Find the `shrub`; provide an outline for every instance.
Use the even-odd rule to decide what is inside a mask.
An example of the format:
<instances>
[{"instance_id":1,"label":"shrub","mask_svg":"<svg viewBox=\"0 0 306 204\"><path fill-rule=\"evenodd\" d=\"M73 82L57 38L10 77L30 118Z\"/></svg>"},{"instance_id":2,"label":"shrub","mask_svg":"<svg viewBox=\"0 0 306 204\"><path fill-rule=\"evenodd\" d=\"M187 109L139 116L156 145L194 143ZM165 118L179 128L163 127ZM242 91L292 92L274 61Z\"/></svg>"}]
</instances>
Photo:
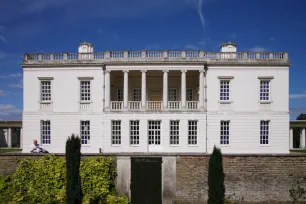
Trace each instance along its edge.
<instances>
[{"instance_id":1,"label":"shrub","mask_svg":"<svg viewBox=\"0 0 306 204\"><path fill-rule=\"evenodd\" d=\"M27 204L32 203L55 204L62 204L66 203L66 171L64 158L56 156L46 156L38 160L31 159L22 161L14 174L10 177L0 177L0 204ZM86 158L80 162L80 174L82 182L83 198L83 204L90 204L94 203L105 204L128 204L128 198L117 196L114 186L114 180L116 176L116 168L114 160L111 158Z\"/></svg>"},{"instance_id":2,"label":"shrub","mask_svg":"<svg viewBox=\"0 0 306 204\"><path fill-rule=\"evenodd\" d=\"M209 186L208 193L208 204L223 204L224 202L225 187L224 184L224 175L222 161L222 155L221 150L215 147L214 148L213 152L209 160L208 181L208 188Z\"/></svg>"},{"instance_id":3,"label":"shrub","mask_svg":"<svg viewBox=\"0 0 306 204\"><path fill-rule=\"evenodd\" d=\"M67 204L81 204L82 200L81 178L79 173L80 169L81 151L81 142L79 137L76 137L73 135L67 139L66 146L66 180L67 178L66 187L66 192Z\"/></svg>"}]
</instances>

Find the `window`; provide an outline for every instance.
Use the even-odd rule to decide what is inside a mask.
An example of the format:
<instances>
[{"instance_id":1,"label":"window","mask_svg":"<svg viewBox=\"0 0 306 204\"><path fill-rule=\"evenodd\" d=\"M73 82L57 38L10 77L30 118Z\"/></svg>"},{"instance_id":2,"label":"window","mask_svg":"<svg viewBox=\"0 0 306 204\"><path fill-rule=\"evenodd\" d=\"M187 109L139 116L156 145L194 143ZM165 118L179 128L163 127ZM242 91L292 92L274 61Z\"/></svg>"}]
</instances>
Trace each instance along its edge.
<instances>
[{"instance_id":1,"label":"window","mask_svg":"<svg viewBox=\"0 0 306 204\"><path fill-rule=\"evenodd\" d=\"M51 144L51 134L50 121L41 121L41 138L42 144Z\"/></svg>"},{"instance_id":2,"label":"window","mask_svg":"<svg viewBox=\"0 0 306 204\"><path fill-rule=\"evenodd\" d=\"M81 144L90 144L90 121L81 121L81 134L80 132L81 138Z\"/></svg>"},{"instance_id":3,"label":"window","mask_svg":"<svg viewBox=\"0 0 306 204\"><path fill-rule=\"evenodd\" d=\"M112 145L121 145L121 121L112 121Z\"/></svg>"},{"instance_id":4,"label":"window","mask_svg":"<svg viewBox=\"0 0 306 204\"><path fill-rule=\"evenodd\" d=\"M149 121L148 124L148 139L149 145L160 145L161 141L161 124L160 126L161 122L159 121Z\"/></svg>"},{"instance_id":5,"label":"window","mask_svg":"<svg viewBox=\"0 0 306 204\"><path fill-rule=\"evenodd\" d=\"M133 91L133 101L141 101L141 89L139 88L134 88Z\"/></svg>"},{"instance_id":6,"label":"window","mask_svg":"<svg viewBox=\"0 0 306 204\"><path fill-rule=\"evenodd\" d=\"M193 101L193 89L191 88L187 88L186 91L186 101Z\"/></svg>"},{"instance_id":7,"label":"window","mask_svg":"<svg viewBox=\"0 0 306 204\"><path fill-rule=\"evenodd\" d=\"M269 143L269 121L260 121L260 144L263 145L268 145Z\"/></svg>"},{"instance_id":8,"label":"window","mask_svg":"<svg viewBox=\"0 0 306 204\"><path fill-rule=\"evenodd\" d=\"M220 80L220 101L229 101L230 99L230 80Z\"/></svg>"},{"instance_id":9,"label":"window","mask_svg":"<svg viewBox=\"0 0 306 204\"><path fill-rule=\"evenodd\" d=\"M188 145L197 145L197 122L199 121L188 121Z\"/></svg>"},{"instance_id":10,"label":"window","mask_svg":"<svg viewBox=\"0 0 306 204\"><path fill-rule=\"evenodd\" d=\"M42 102L51 101L51 81L41 81L41 100Z\"/></svg>"},{"instance_id":11,"label":"window","mask_svg":"<svg viewBox=\"0 0 306 204\"><path fill-rule=\"evenodd\" d=\"M91 86L90 81L80 81L80 87L81 101L89 101L91 100L90 87Z\"/></svg>"},{"instance_id":12,"label":"window","mask_svg":"<svg viewBox=\"0 0 306 204\"><path fill-rule=\"evenodd\" d=\"M260 80L260 101L269 101L270 99L270 81L268 80Z\"/></svg>"},{"instance_id":13,"label":"window","mask_svg":"<svg viewBox=\"0 0 306 204\"><path fill-rule=\"evenodd\" d=\"M220 124L220 144L223 145L229 145L229 126L230 122L228 121L221 121Z\"/></svg>"},{"instance_id":14,"label":"window","mask_svg":"<svg viewBox=\"0 0 306 204\"><path fill-rule=\"evenodd\" d=\"M123 96L124 92L123 94L123 88L118 88L117 91L117 101L123 101Z\"/></svg>"},{"instance_id":15,"label":"window","mask_svg":"<svg viewBox=\"0 0 306 204\"><path fill-rule=\"evenodd\" d=\"M168 91L168 100L171 101L176 101L177 99L177 89L175 88L169 88Z\"/></svg>"},{"instance_id":16,"label":"window","mask_svg":"<svg viewBox=\"0 0 306 204\"><path fill-rule=\"evenodd\" d=\"M139 145L139 121L130 121L130 145Z\"/></svg>"},{"instance_id":17,"label":"window","mask_svg":"<svg viewBox=\"0 0 306 204\"><path fill-rule=\"evenodd\" d=\"M179 145L179 121L170 121L170 145Z\"/></svg>"}]
</instances>

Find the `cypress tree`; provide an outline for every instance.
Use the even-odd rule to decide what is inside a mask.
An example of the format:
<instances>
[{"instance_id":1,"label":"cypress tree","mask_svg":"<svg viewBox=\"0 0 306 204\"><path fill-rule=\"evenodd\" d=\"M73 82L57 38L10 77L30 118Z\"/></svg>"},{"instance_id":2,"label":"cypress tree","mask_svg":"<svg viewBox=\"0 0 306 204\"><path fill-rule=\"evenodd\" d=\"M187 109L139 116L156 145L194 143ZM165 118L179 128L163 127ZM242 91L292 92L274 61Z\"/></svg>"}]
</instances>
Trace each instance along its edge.
<instances>
[{"instance_id":1,"label":"cypress tree","mask_svg":"<svg viewBox=\"0 0 306 204\"><path fill-rule=\"evenodd\" d=\"M213 152L211 155L209 160L208 179L208 188L209 186L208 193L208 204L224 204L225 191L224 180L224 175L222 161L222 154L220 149L215 147L214 148Z\"/></svg>"},{"instance_id":2,"label":"cypress tree","mask_svg":"<svg viewBox=\"0 0 306 204\"><path fill-rule=\"evenodd\" d=\"M73 135L67 139L66 144L66 179L67 177L66 186L66 194L67 204L81 204L82 202L81 178L79 172L80 167L81 151L80 153L81 147L80 138L76 136Z\"/></svg>"}]
</instances>

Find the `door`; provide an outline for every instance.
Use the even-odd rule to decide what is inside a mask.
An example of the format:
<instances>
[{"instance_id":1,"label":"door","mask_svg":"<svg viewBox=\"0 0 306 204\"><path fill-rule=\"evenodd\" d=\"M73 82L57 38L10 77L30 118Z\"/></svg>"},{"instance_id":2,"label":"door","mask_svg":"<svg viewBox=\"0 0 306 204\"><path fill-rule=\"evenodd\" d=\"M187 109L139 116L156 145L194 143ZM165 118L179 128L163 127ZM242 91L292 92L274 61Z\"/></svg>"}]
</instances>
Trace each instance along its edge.
<instances>
[{"instance_id":1,"label":"door","mask_svg":"<svg viewBox=\"0 0 306 204\"><path fill-rule=\"evenodd\" d=\"M162 204L162 198L161 169L162 158L131 158L131 200L132 204Z\"/></svg>"},{"instance_id":2,"label":"door","mask_svg":"<svg viewBox=\"0 0 306 204\"><path fill-rule=\"evenodd\" d=\"M152 101L161 101L161 96L159 95L152 95L150 99Z\"/></svg>"},{"instance_id":3,"label":"door","mask_svg":"<svg viewBox=\"0 0 306 204\"><path fill-rule=\"evenodd\" d=\"M148 121L148 139L149 151L160 151L161 149L161 121Z\"/></svg>"}]
</instances>

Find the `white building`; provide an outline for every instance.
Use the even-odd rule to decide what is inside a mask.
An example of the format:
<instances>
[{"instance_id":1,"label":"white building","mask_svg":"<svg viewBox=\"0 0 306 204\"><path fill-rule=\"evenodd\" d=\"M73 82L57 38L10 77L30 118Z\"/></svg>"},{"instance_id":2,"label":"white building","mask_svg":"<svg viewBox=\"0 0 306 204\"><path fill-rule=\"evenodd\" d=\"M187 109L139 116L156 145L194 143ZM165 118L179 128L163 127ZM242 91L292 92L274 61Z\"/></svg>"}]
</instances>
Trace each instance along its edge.
<instances>
[{"instance_id":1,"label":"white building","mask_svg":"<svg viewBox=\"0 0 306 204\"><path fill-rule=\"evenodd\" d=\"M115 51L95 52L92 43L80 43L78 53L55 53L25 54L23 65L24 76L23 151L29 152L34 139L38 140L43 147L52 153L65 153L65 143L68 136L75 133L82 138L82 152L87 153L111 152L124 153L146 153L150 152L173 153L211 153L214 145L221 147L223 153L289 153L289 63L288 54L284 52L237 52L236 44L226 43L221 46L221 52L187 51Z\"/></svg>"}]
</instances>

